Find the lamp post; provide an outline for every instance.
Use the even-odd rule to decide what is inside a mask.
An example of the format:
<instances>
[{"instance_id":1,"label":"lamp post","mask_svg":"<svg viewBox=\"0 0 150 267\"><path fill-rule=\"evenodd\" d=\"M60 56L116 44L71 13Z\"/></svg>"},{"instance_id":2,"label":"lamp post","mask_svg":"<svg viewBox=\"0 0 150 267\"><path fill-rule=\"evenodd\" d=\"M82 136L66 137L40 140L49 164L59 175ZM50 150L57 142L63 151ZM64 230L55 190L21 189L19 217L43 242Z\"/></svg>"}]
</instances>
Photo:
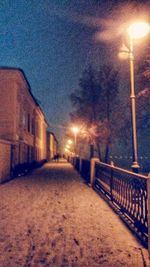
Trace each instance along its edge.
<instances>
[{"instance_id":1,"label":"lamp post","mask_svg":"<svg viewBox=\"0 0 150 267\"><path fill-rule=\"evenodd\" d=\"M138 171L140 167L138 161L137 142L137 138L136 119L136 102L135 91L134 72L134 63L133 44L133 40L135 39L139 39L147 35L149 31L149 25L145 22L138 22L131 24L129 28L128 27L129 41L129 49L122 51L128 53L130 68L130 83L131 93L130 97L131 101L131 112L132 132L132 154L133 152L132 158L132 162L133 160L131 167L133 171L134 172L138 172Z\"/></svg>"},{"instance_id":2,"label":"lamp post","mask_svg":"<svg viewBox=\"0 0 150 267\"><path fill-rule=\"evenodd\" d=\"M140 167L138 161L137 145L137 141L136 124L136 104L135 91L134 74L134 63L133 46L133 41L131 37L130 39L129 55L130 71L130 81L131 93L130 97L131 101L131 112L132 130L132 159L133 161L131 167L133 171L134 172L138 172L138 171Z\"/></svg>"},{"instance_id":3,"label":"lamp post","mask_svg":"<svg viewBox=\"0 0 150 267\"><path fill-rule=\"evenodd\" d=\"M79 132L79 128L77 126L73 126L75 127L71 127L73 128L71 129L74 135L74 152L76 156L76 151L77 139L77 135Z\"/></svg>"}]
</instances>

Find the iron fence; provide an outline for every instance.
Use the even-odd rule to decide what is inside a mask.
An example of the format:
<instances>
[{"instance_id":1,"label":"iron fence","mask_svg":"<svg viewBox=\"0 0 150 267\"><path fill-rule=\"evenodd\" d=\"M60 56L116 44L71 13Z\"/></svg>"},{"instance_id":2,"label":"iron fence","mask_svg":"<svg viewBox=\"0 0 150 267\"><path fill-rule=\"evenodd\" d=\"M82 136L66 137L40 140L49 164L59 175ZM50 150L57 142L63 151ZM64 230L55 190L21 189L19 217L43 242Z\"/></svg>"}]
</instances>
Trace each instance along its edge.
<instances>
[{"instance_id":1,"label":"iron fence","mask_svg":"<svg viewBox=\"0 0 150 267\"><path fill-rule=\"evenodd\" d=\"M90 160L84 159L82 159L78 157L74 157L71 159L69 159L69 161L74 167L81 175L84 178L85 182L89 183L90 181Z\"/></svg>"},{"instance_id":2,"label":"iron fence","mask_svg":"<svg viewBox=\"0 0 150 267\"><path fill-rule=\"evenodd\" d=\"M84 179L86 183L90 183L90 160L82 159L81 160L81 166L80 171L81 175Z\"/></svg>"},{"instance_id":3,"label":"iron fence","mask_svg":"<svg viewBox=\"0 0 150 267\"><path fill-rule=\"evenodd\" d=\"M107 164L96 162L95 165L95 177L94 188L97 190L102 192L111 202L115 208L117 208L123 215L126 220L130 225L136 232L141 239L145 244L148 242L148 222L147 191L147 177L142 175L133 173L129 171L116 167Z\"/></svg>"},{"instance_id":4,"label":"iron fence","mask_svg":"<svg viewBox=\"0 0 150 267\"><path fill-rule=\"evenodd\" d=\"M111 204L121 215L124 220L132 230L136 233L143 243L143 244L147 246L148 240L148 198L147 185L148 177L143 175L134 173L118 167L95 161L95 174L93 187L97 192L101 192ZM90 171L91 165L90 160L82 159L76 157L72 161L72 163L75 168L81 175L87 183L90 183Z\"/></svg>"},{"instance_id":5,"label":"iron fence","mask_svg":"<svg viewBox=\"0 0 150 267\"><path fill-rule=\"evenodd\" d=\"M78 157L73 157L69 159L69 161L74 167L77 171L80 171L80 158Z\"/></svg>"}]
</instances>

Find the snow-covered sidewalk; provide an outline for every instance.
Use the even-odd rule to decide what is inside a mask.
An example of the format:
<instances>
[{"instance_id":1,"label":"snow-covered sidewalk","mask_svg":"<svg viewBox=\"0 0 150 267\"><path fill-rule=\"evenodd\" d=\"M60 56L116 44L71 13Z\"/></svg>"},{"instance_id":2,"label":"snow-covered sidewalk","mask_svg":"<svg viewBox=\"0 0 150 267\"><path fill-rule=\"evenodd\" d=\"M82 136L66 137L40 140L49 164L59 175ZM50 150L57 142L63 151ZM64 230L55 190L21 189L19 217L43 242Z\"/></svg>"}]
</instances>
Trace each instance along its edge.
<instances>
[{"instance_id":1,"label":"snow-covered sidewalk","mask_svg":"<svg viewBox=\"0 0 150 267\"><path fill-rule=\"evenodd\" d=\"M143 262L141 252L141 246L119 218L104 201L97 194L93 189L88 187L69 163L53 163L47 164L43 167L26 176L15 179L0 186L0 267L65 267L119 267L123 266L128 267L143 267Z\"/></svg>"}]
</instances>

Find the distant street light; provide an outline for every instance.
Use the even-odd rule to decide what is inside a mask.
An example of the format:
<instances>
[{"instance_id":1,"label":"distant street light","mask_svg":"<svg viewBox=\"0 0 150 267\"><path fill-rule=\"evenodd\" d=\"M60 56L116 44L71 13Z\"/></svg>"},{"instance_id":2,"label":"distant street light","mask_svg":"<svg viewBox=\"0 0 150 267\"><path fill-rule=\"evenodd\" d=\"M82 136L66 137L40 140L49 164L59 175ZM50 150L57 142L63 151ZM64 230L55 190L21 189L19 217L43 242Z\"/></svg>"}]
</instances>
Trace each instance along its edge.
<instances>
[{"instance_id":1,"label":"distant street light","mask_svg":"<svg viewBox=\"0 0 150 267\"><path fill-rule=\"evenodd\" d=\"M74 135L74 152L76 156L76 151L77 139L77 135L79 132L79 128L76 126L72 127L71 129Z\"/></svg>"},{"instance_id":2,"label":"distant street light","mask_svg":"<svg viewBox=\"0 0 150 267\"><path fill-rule=\"evenodd\" d=\"M70 145L72 144L72 140L70 139L66 141L68 142L67 143Z\"/></svg>"},{"instance_id":3,"label":"distant street light","mask_svg":"<svg viewBox=\"0 0 150 267\"><path fill-rule=\"evenodd\" d=\"M130 67L130 75L131 95L130 97L131 101L131 111L132 131L132 147L133 147L132 151L133 155L132 159L133 161L131 166L133 171L134 172L138 172L138 171L140 167L138 162L137 143L136 123L136 107L135 90L134 85L135 87L134 80L134 63L133 44L133 40L135 39L139 39L144 37L148 34L150 30L150 25L145 22L137 22L130 25L127 31L128 31L129 39L129 48L123 47L119 54L121 57L121 53L123 52L125 57L125 53L128 55Z\"/></svg>"}]
</instances>

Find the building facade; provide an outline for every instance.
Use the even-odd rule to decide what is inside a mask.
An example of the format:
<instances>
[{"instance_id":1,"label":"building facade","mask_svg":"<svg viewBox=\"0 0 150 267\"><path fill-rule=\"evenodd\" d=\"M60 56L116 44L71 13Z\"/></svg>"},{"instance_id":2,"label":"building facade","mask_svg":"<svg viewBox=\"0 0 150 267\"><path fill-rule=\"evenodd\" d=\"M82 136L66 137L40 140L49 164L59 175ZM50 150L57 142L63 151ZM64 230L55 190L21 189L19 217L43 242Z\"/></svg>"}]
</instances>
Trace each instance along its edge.
<instances>
[{"instance_id":1,"label":"building facade","mask_svg":"<svg viewBox=\"0 0 150 267\"><path fill-rule=\"evenodd\" d=\"M54 157L58 152L58 142L53 132L49 132L48 130L47 135L47 157L48 161L50 161L54 159Z\"/></svg>"},{"instance_id":2,"label":"building facade","mask_svg":"<svg viewBox=\"0 0 150 267\"><path fill-rule=\"evenodd\" d=\"M42 111L39 105L36 100L32 94L29 84L22 70L18 69L8 68L1 68L0 71L0 139L10 144L10 160L11 170L13 170L16 165L26 163L30 163L34 161L39 161L43 160L47 158L47 130L48 124Z\"/></svg>"}]
</instances>

